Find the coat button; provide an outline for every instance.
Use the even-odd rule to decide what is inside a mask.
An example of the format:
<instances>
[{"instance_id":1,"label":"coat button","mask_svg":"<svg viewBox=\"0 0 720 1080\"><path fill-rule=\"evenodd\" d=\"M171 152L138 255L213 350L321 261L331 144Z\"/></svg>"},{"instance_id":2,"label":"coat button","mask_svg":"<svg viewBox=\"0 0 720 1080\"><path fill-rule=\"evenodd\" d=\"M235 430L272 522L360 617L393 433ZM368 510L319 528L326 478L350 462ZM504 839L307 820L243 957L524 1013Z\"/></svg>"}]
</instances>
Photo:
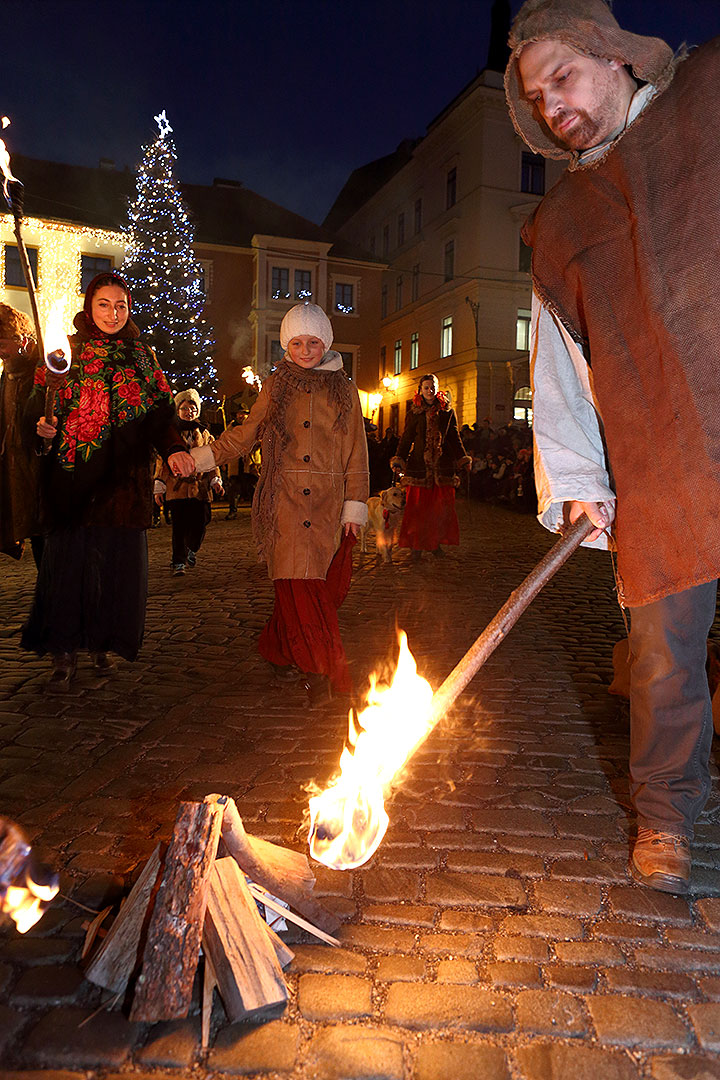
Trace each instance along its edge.
<instances>
[{"instance_id":1,"label":"coat button","mask_svg":"<svg viewBox=\"0 0 720 1080\"><path fill-rule=\"evenodd\" d=\"M304 527L309 528L311 527L311 523L309 520L305 520L303 523Z\"/></svg>"},{"instance_id":2,"label":"coat button","mask_svg":"<svg viewBox=\"0 0 720 1080\"><path fill-rule=\"evenodd\" d=\"M310 455L304 455L303 460L305 462L309 462L310 460Z\"/></svg>"},{"instance_id":3,"label":"coat button","mask_svg":"<svg viewBox=\"0 0 720 1080\"><path fill-rule=\"evenodd\" d=\"M310 493L310 489L306 488L303 490L303 494L307 497Z\"/></svg>"},{"instance_id":4,"label":"coat button","mask_svg":"<svg viewBox=\"0 0 720 1080\"><path fill-rule=\"evenodd\" d=\"M304 421L303 425L305 428L309 428L310 426L310 422L311 421L308 420Z\"/></svg>"}]
</instances>

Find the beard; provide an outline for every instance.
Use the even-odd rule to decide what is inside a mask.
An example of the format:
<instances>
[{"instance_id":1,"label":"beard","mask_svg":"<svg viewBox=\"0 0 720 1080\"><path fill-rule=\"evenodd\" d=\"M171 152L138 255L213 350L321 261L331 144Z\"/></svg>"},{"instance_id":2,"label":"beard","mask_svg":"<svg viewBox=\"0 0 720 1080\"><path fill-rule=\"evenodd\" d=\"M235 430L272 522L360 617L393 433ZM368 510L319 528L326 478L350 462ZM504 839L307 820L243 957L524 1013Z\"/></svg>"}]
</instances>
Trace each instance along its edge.
<instances>
[{"instance_id":1,"label":"beard","mask_svg":"<svg viewBox=\"0 0 720 1080\"><path fill-rule=\"evenodd\" d=\"M585 110L577 109L575 110L564 110L553 118L553 132L556 138L568 149L580 151L585 150L597 145L606 137L604 133L607 126L604 117L592 116ZM571 115L578 117L571 130L567 132L561 132L556 129Z\"/></svg>"},{"instance_id":2,"label":"beard","mask_svg":"<svg viewBox=\"0 0 720 1080\"><path fill-rule=\"evenodd\" d=\"M593 93L588 109L577 107L564 108L553 117L551 127L555 138L568 149L582 151L592 148L609 139L621 130L627 116L629 101L626 102L620 85L609 71L602 69L597 73L593 83ZM573 127L567 131L558 131L559 126L571 116L576 117Z\"/></svg>"}]
</instances>

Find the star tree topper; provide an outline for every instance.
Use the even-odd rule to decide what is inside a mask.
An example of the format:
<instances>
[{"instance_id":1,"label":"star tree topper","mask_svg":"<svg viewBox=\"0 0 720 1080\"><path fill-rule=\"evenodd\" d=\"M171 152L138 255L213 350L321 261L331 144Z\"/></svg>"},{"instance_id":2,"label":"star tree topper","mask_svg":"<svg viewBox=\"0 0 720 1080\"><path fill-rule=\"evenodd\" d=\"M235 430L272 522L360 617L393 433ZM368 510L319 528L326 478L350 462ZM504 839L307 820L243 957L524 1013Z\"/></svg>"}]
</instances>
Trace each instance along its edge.
<instances>
[{"instance_id":1,"label":"star tree topper","mask_svg":"<svg viewBox=\"0 0 720 1080\"><path fill-rule=\"evenodd\" d=\"M159 128L159 135L160 139L164 139L165 136L173 131L167 119L165 109L160 114L154 117L155 120Z\"/></svg>"}]
</instances>

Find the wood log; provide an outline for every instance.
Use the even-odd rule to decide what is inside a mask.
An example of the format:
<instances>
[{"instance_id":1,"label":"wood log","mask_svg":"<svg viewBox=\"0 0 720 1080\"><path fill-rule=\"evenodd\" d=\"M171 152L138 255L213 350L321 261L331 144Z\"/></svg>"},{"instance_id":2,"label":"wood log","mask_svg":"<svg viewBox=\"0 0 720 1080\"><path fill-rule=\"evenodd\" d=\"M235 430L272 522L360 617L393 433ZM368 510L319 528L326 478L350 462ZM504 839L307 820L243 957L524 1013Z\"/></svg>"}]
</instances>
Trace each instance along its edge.
<instances>
[{"instance_id":1,"label":"wood log","mask_svg":"<svg viewBox=\"0 0 720 1080\"><path fill-rule=\"evenodd\" d=\"M270 893L282 899L311 922L330 933L338 929L340 922L336 916L321 905L311 894L315 879L305 856L249 835L245 830L234 800L228 799L224 809L222 825L222 838L229 853L235 859L242 870L255 882Z\"/></svg>"},{"instance_id":2,"label":"wood log","mask_svg":"<svg viewBox=\"0 0 720 1080\"><path fill-rule=\"evenodd\" d=\"M288 992L275 949L242 872L233 858L216 860L211 877L203 938L203 949L210 962L229 1020L262 1019L276 1015L284 1008L288 998Z\"/></svg>"},{"instance_id":3,"label":"wood log","mask_svg":"<svg viewBox=\"0 0 720 1080\"><path fill-rule=\"evenodd\" d=\"M219 839L223 807L216 802L181 803L149 926L140 973L137 979L130 1020L152 1022L184 1018L189 1012L194 978L198 963L210 878Z\"/></svg>"},{"instance_id":4,"label":"wood log","mask_svg":"<svg viewBox=\"0 0 720 1080\"><path fill-rule=\"evenodd\" d=\"M97 985L118 993L124 993L132 977L137 974L141 963L150 917L161 878L163 845L158 844L121 908L102 944L91 960L85 972L87 979Z\"/></svg>"}]
</instances>

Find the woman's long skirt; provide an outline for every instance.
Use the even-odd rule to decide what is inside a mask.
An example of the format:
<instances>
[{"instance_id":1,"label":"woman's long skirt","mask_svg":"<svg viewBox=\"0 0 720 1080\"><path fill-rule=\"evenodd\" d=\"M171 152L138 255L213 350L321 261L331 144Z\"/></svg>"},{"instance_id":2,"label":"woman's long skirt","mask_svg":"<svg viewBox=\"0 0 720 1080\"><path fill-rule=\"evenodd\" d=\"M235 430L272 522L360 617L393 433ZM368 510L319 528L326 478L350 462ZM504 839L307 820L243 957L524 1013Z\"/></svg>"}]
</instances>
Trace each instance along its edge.
<instances>
[{"instance_id":1,"label":"woman's long skirt","mask_svg":"<svg viewBox=\"0 0 720 1080\"><path fill-rule=\"evenodd\" d=\"M42 655L49 651L52 655L86 649L90 652L113 652L128 660L135 660L143 640L147 594L147 544L145 530L133 528L79 526L55 530L48 534L39 571L32 610L22 633L22 647Z\"/></svg>"},{"instance_id":2,"label":"woman's long skirt","mask_svg":"<svg viewBox=\"0 0 720 1080\"><path fill-rule=\"evenodd\" d=\"M398 544L399 546L416 550L435 551L441 545L459 545L459 526L455 506L455 487L448 485L436 485L432 487L409 485L406 489L406 502Z\"/></svg>"},{"instance_id":3,"label":"woman's long skirt","mask_svg":"<svg viewBox=\"0 0 720 1080\"><path fill-rule=\"evenodd\" d=\"M261 655L273 664L281 666L295 665L301 672L327 675L334 689L341 693L351 692L352 685L344 647L341 639L337 613L349 589L352 572L352 550L356 539L351 533L344 537L330 565L326 579L278 579L274 580L275 600L273 612L259 639L258 648Z\"/></svg>"}]
</instances>

